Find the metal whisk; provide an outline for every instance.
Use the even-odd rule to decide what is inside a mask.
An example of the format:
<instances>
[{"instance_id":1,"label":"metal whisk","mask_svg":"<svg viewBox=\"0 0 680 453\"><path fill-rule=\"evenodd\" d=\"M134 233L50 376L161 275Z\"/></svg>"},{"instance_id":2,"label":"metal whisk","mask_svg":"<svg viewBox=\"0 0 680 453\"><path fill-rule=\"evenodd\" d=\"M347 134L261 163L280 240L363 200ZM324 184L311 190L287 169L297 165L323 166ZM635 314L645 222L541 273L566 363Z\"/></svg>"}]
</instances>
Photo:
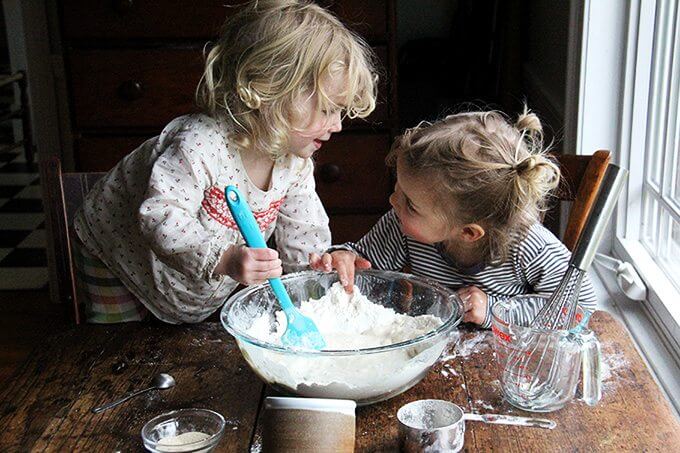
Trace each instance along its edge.
<instances>
[{"instance_id":1,"label":"metal whisk","mask_svg":"<svg viewBox=\"0 0 680 453\"><path fill-rule=\"evenodd\" d=\"M542 328L554 330L568 329L572 327L582 283L585 274L592 262L615 205L625 182L628 171L610 163L604 178L595 203L592 208L569 263L568 268L558 287L530 324L531 328Z\"/></svg>"},{"instance_id":2,"label":"metal whisk","mask_svg":"<svg viewBox=\"0 0 680 453\"><path fill-rule=\"evenodd\" d=\"M590 213L568 266L567 270L556 290L539 312L529 326L532 330L520 340L518 347L509 355L503 374L506 385L510 383L512 390L526 400L535 401L538 408L556 397L564 372L560 364L560 340L543 334L537 329L566 330L571 328L575 315L583 278L593 259L628 173L625 169L610 164L595 203Z\"/></svg>"}]
</instances>

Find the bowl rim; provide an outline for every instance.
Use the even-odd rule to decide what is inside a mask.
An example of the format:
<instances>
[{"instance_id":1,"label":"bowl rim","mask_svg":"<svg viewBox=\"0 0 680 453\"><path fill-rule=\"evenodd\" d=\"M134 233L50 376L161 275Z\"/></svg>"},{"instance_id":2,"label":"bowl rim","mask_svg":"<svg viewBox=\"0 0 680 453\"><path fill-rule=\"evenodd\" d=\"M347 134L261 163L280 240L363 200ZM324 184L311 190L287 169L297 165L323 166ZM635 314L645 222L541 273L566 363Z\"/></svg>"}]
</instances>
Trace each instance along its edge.
<instances>
[{"instance_id":1,"label":"bowl rim","mask_svg":"<svg viewBox=\"0 0 680 453\"><path fill-rule=\"evenodd\" d=\"M170 419L175 418L192 413L200 413L208 415L217 419L220 426L220 428L217 432L202 440L184 444L181 447L203 448L207 445L211 445L223 436L226 425L226 419L219 413L210 409L202 408L182 408L156 415L144 424L141 431L141 435L144 442L155 446L159 443L150 439L147 435L146 431L153 429L157 425L164 419Z\"/></svg>"},{"instance_id":2,"label":"bowl rim","mask_svg":"<svg viewBox=\"0 0 680 453\"><path fill-rule=\"evenodd\" d=\"M364 274L382 277L405 278L418 281L432 286L439 291L448 294L447 299L458 306L458 316L452 315L437 328L412 339L388 345L366 348L335 350L320 350L288 348L259 340L244 333L238 332L227 322L227 314L236 299L244 297L268 285L268 283L264 283L247 287L231 295L224 304L220 312L220 321L225 329L236 339L268 350L288 354L292 353L298 356L351 356L359 354L374 354L399 349L405 346L411 346L419 344L429 339L452 330L462 322L464 311L463 303L455 291L447 288L435 280L421 276L399 272L370 269L368 270L357 270L355 274ZM305 276L318 275L328 275L336 271L326 272L311 270L307 270L299 272L287 274L280 278L284 281Z\"/></svg>"},{"instance_id":3,"label":"bowl rim","mask_svg":"<svg viewBox=\"0 0 680 453\"><path fill-rule=\"evenodd\" d=\"M546 294L530 293L528 294L522 294L510 297L493 304L490 308L492 320L492 331L495 324L499 324L503 326L509 326L510 323L497 314L503 307L518 300L540 298L549 301L552 295ZM519 329L522 331L531 331L560 338L575 329L552 329L545 327L541 327L521 326L515 325L513 329ZM587 312L579 303L576 308L577 326L582 324L581 333L585 335L592 330L588 328L589 317L585 318ZM577 319L580 315L581 319Z\"/></svg>"}]
</instances>

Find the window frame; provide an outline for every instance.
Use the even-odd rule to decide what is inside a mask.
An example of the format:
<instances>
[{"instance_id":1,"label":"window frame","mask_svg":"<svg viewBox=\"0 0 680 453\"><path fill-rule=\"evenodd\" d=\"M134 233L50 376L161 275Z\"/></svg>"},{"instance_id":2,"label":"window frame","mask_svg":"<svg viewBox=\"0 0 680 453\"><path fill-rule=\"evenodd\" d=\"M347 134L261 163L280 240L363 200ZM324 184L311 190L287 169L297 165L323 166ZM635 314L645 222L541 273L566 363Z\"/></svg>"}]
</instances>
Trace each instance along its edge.
<instances>
[{"instance_id":1,"label":"window frame","mask_svg":"<svg viewBox=\"0 0 680 453\"><path fill-rule=\"evenodd\" d=\"M634 265L647 285L648 293L646 300L639 302L628 300L618 287L614 273L599 266L593 267L611 297L604 305L623 321L676 410L680 411L680 383L677 378L680 372L680 293L641 243L642 185L644 180L645 152L651 85L654 29L657 0L641 0L633 2L621 2L617 0L572 0L582 12L582 20L575 25L581 41L578 48L569 50L580 54L573 60L578 67L578 91L574 97L579 100L572 113L573 129L566 131L577 154L591 154L598 149L610 149L613 153L613 161L631 172L612 222L612 234L603 241L600 251L611 254Z\"/></svg>"},{"instance_id":2,"label":"window frame","mask_svg":"<svg viewBox=\"0 0 680 453\"><path fill-rule=\"evenodd\" d=\"M641 275L648 288L648 299L644 302L650 313L671 337L677 351L680 351L680 304L674 301L680 301L680 293L656 262L640 239L642 233L641 220L644 214L643 191L648 172L646 149L649 136L647 129L649 122L653 69L654 29L657 13L657 0L642 0L630 4L627 38L625 42L626 61L624 76L621 116L620 151L620 164L630 171L626 189L619 204L627 209L618 209L613 246L614 253L623 259L632 263ZM646 127L639 127L642 123Z\"/></svg>"}]
</instances>

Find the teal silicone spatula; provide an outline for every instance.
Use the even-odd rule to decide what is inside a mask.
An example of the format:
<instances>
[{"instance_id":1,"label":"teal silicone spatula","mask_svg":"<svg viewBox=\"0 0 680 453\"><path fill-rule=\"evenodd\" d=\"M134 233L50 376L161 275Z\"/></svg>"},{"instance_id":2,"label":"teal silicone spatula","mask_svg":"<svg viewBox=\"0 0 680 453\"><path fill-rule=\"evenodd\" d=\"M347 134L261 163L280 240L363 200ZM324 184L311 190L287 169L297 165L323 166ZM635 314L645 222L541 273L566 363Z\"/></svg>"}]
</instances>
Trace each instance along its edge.
<instances>
[{"instance_id":1,"label":"teal silicone spatula","mask_svg":"<svg viewBox=\"0 0 680 453\"><path fill-rule=\"evenodd\" d=\"M287 328L281 339L283 345L289 347L322 350L326 344L315 323L309 318L303 315L293 304L283 284L279 278L272 278L268 281L287 318ZM252 248L267 248L266 244L255 219L246 201L236 187L231 185L226 187L225 192L226 201L231 213L243 236L247 245Z\"/></svg>"}]
</instances>

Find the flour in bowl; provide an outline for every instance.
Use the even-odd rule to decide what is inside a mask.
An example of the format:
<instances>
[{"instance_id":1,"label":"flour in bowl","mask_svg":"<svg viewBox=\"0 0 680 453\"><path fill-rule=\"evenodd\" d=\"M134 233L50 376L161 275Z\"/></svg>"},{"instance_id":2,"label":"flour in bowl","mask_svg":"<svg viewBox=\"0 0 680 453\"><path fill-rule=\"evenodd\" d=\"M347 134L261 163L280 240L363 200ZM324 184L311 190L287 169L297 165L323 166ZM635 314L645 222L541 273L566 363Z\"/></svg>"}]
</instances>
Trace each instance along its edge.
<instances>
[{"instance_id":1,"label":"flour in bowl","mask_svg":"<svg viewBox=\"0 0 680 453\"><path fill-rule=\"evenodd\" d=\"M360 349L383 346L410 340L433 330L442 325L442 320L438 317L430 315L411 316L397 313L392 309L373 303L360 293L356 286L352 294L347 294L341 284L336 282L322 298L302 301L299 310L314 321L326 342L326 350ZM284 311L277 311L275 330L272 330L271 320L268 313L256 318L247 333L251 336L268 343L281 345L281 337L285 332L287 323Z\"/></svg>"},{"instance_id":2,"label":"flour in bowl","mask_svg":"<svg viewBox=\"0 0 680 453\"><path fill-rule=\"evenodd\" d=\"M393 310L372 302L362 295L356 286L352 295L347 295L341 285L336 282L323 297L302 302L300 310L315 322L327 344L327 350L341 350L348 351L335 354L316 351L302 351L290 349L285 352L271 350L246 342L238 342L244 357L259 376L264 380L280 390L310 397L353 399L359 404L371 403L385 399L400 393L420 380L437 360L448 341L448 334L441 333L419 343L403 345L393 349L367 352L363 349L378 347L408 341L434 330L444 323L439 317L431 315L410 316L397 313ZM247 330L248 335L270 344L281 345L281 337L286 328L286 317L279 310L274 318L268 313L262 313L253 317L253 321Z\"/></svg>"}]
</instances>

